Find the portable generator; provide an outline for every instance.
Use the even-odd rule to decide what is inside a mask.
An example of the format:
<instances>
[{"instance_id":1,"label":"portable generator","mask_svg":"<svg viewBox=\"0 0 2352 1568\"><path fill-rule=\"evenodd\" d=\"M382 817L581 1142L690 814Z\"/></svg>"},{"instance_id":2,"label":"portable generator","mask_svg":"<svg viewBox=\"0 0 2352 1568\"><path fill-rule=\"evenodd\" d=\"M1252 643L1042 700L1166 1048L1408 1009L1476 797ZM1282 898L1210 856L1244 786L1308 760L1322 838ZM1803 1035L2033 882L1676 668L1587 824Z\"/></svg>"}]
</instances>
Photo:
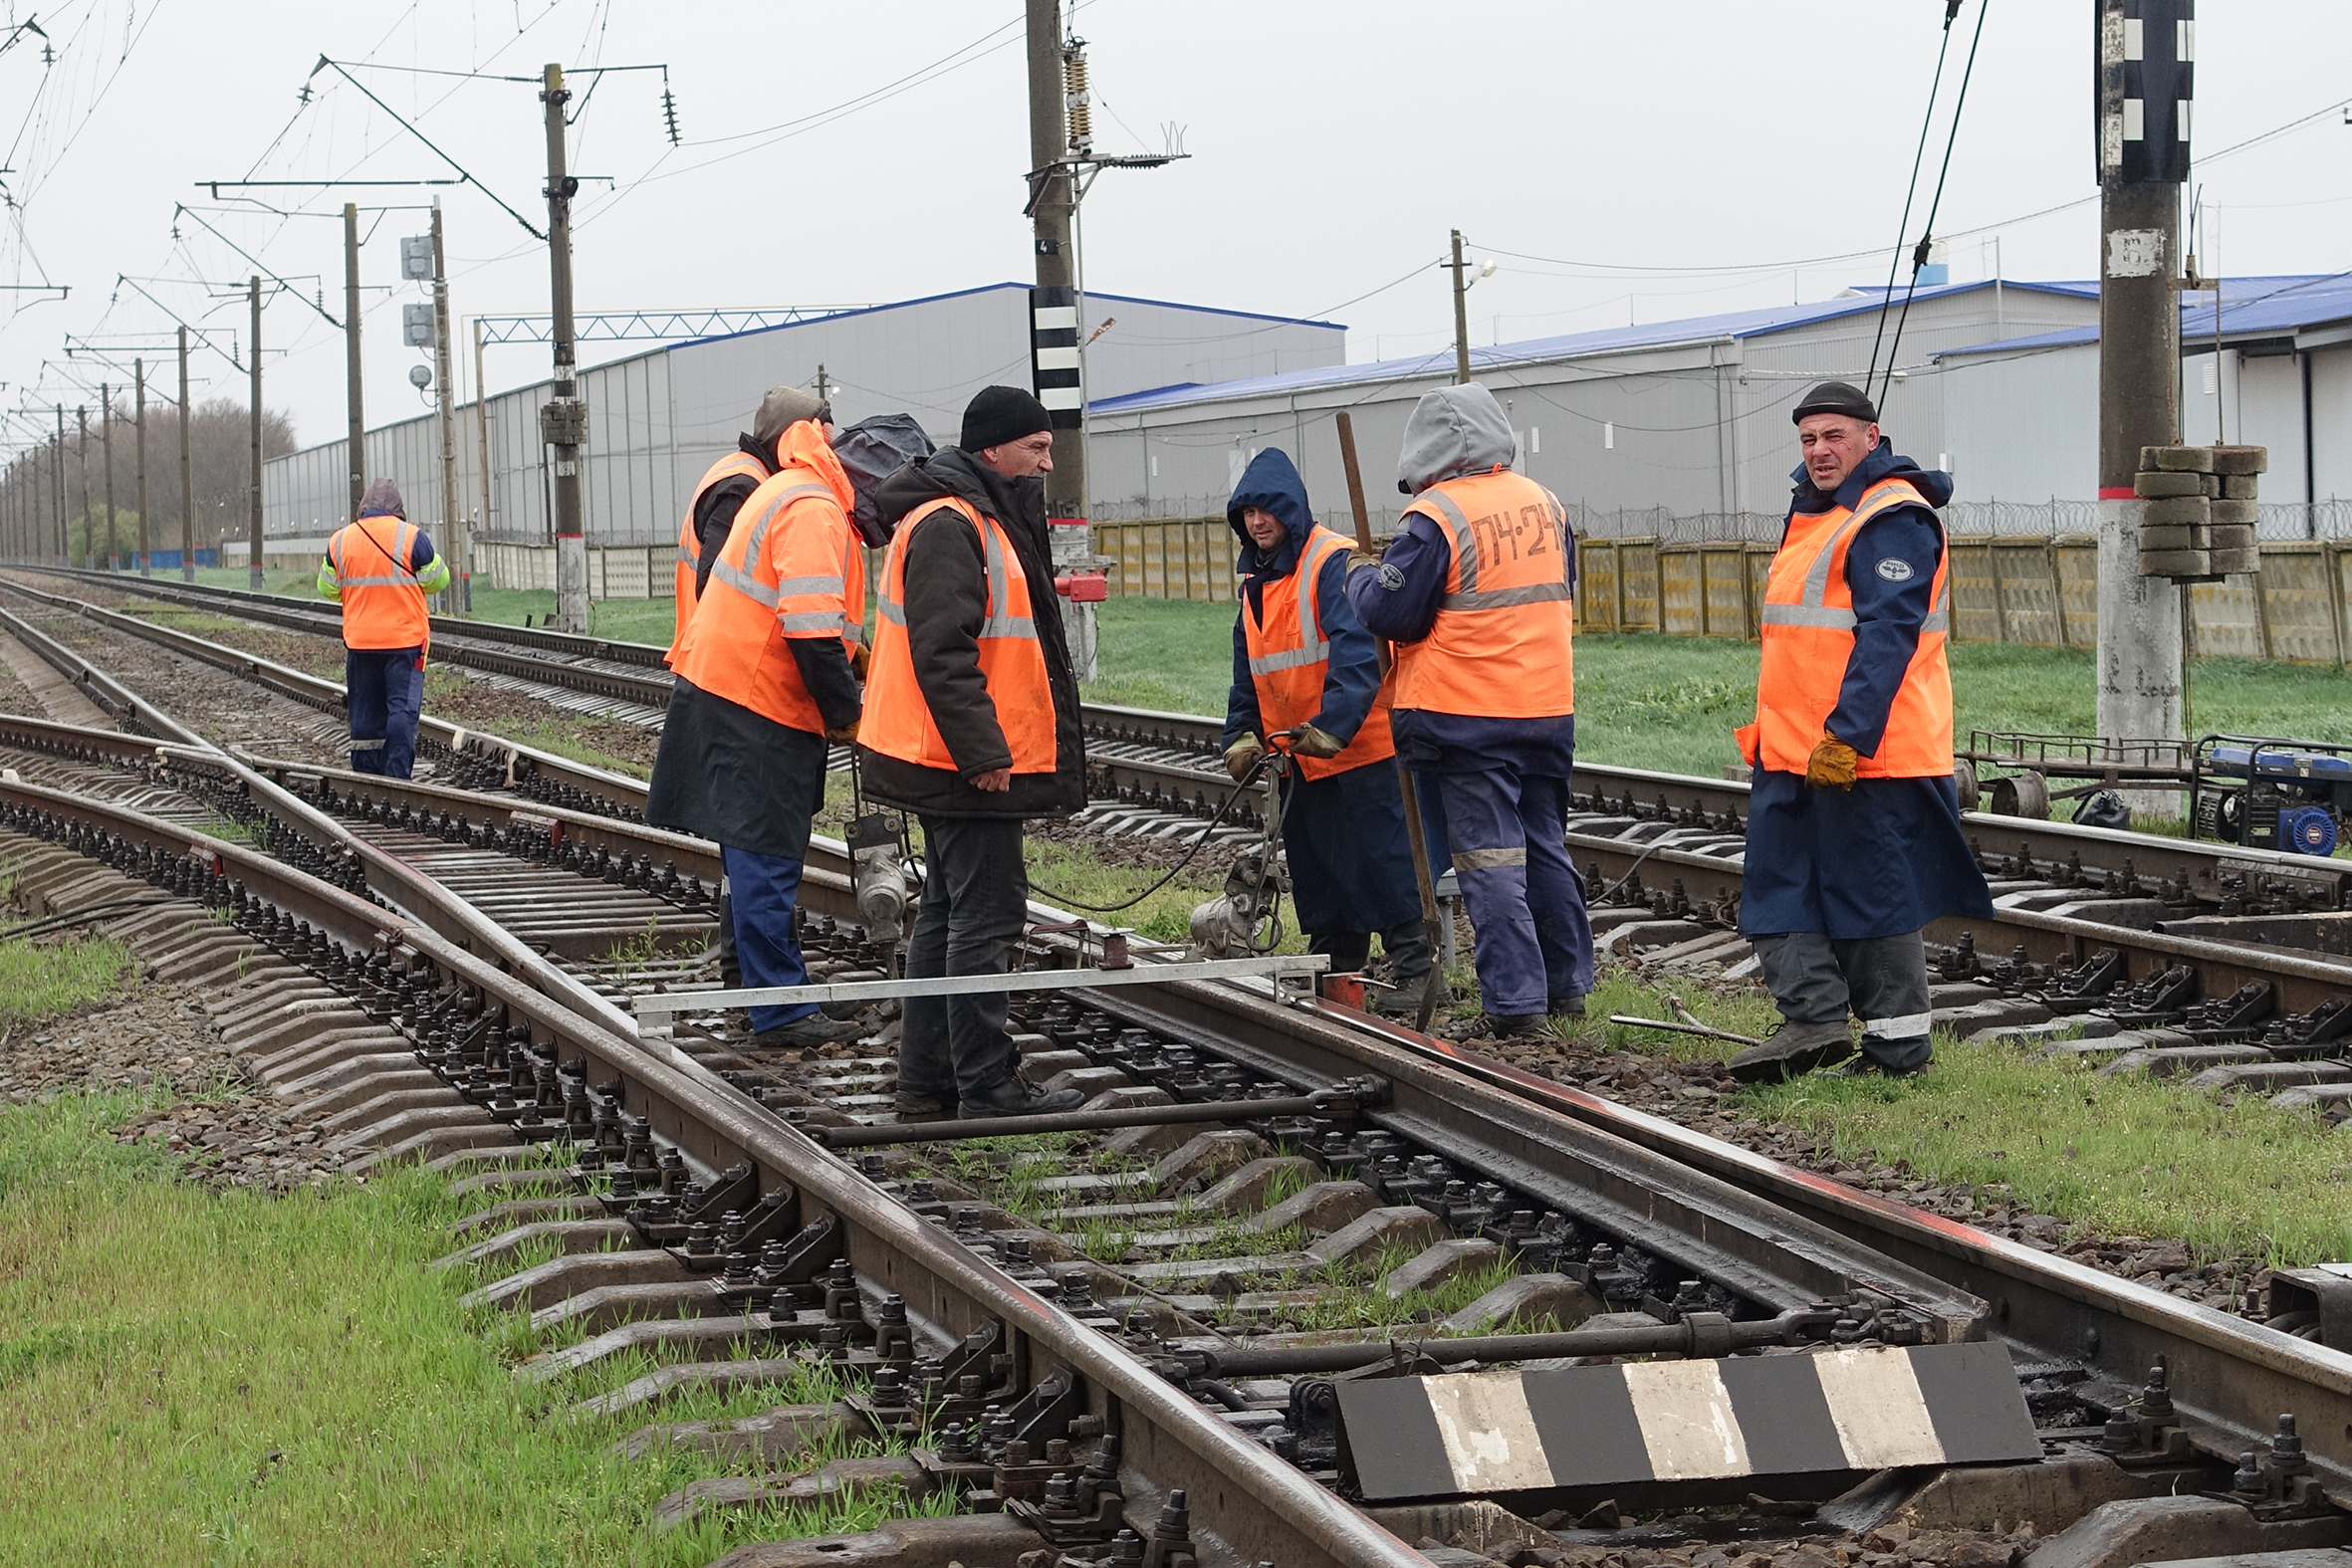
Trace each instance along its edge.
<instances>
[{"instance_id":1,"label":"portable generator","mask_svg":"<svg viewBox=\"0 0 2352 1568\"><path fill-rule=\"evenodd\" d=\"M2192 753L2191 834L2256 848L2322 856L2334 855L2352 813L2352 748L2280 739L2210 735L2198 741Z\"/></svg>"}]
</instances>

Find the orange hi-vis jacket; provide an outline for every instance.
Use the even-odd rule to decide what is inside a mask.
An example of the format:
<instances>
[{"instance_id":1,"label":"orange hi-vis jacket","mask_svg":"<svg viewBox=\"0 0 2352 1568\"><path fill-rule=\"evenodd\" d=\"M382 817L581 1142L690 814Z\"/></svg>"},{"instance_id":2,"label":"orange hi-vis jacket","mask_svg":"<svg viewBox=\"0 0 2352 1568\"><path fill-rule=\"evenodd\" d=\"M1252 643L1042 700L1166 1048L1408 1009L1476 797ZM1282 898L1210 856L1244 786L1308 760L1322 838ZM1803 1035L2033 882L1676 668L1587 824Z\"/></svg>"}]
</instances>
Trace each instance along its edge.
<instances>
[{"instance_id":1,"label":"orange hi-vis jacket","mask_svg":"<svg viewBox=\"0 0 2352 1568\"><path fill-rule=\"evenodd\" d=\"M707 494L718 484L734 478L749 478L756 487L769 478L767 467L754 455L739 450L725 454L707 470L689 499L681 525L674 578L675 610L673 640L664 662L675 666L681 644L697 607L697 579L702 546L695 529L696 512Z\"/></svg>"},{"instance_id":2,"label":"orange hi-vis jacket","mask_svg":"<svg viewBox=\"0 0 2352 1568\"><path fill-rule=\"evenodd\" d=\"M330 539L327 551L342 607L344 641L349 648L359 650L423 648L429 643L430 627L425 591L408 562L419 531L402 518L371 515L345 526Z\"/></svg>"},{"instance_id":3,"label":"orange hi-vis jacket","mask_svg":"<svg viewBox=\"0 0 2352 1568\"><path fill-rule=\"evenodd\" d=\"M1422 492L1405 512L1429 517L1441 528L1452 546L1452 560L1432 628L1425 639L1396 645L1394 708L1502 718L1554 717L1573 713L1571 556L1563 510L1549 491L1526 477L1501 468L1486 473L1446 480Z\"/></svg>"},{"instance_id":4,"label":"orange hi-vis jacket","mask_svg":"<svg viewBox=\"0 0 2352 1568\"><path fill-rule=\"evenodd\" d=\"M959 497L946 496L903 524L891 540L878 598L875 640L859 734L859 744L877 754L926 768L962 772L940 733L917 681L904 619L905 561L916 530L953 510L972 524L981 538L987 581L987 610L977 638L977 659L1017 774L1053 774L1058 762L1056 713L1046 657L1033 614L1032 589L1016 550L1000 526Z\"/></svg>"},{"instance_id":5,"label":"orange hi-vis jacket","mask_svg":"<svg viewBox=\"0 0 2352 1568\"><path fill-rule=\"evenodd\" d=\"M851 657L863 636L865 581L862 548L846 512L854 503L854 490L819 423L802 420L789 427L779 441L780 467L742 505L675 655L674 673L698 688L795 730L823 735L826 726L785 641L797 638L838 637Z\"/></svg>"},{"instance_id":6,"label":"orange hi-vis jacket","mask_svg":"<svg viewBox=\"0 0 2352 1568\"><path fill-rule=\"evenodd\" d=\"M1761 614L1762 652L1756 723L1737 732L1742 751L1753 766L1768 771L1803 775L1837 701L1855 641L1856 619L1846 572L1847 553L1862 527L1876 516L1901 507L1928 507L1925 497L1906 480L1892 477L1866 489L1855 508L1791 516L1783 542L1772 560ZM1949 548L1944 549L1935 567L1930 612L1893 703L1877 754L1859 759L1855 771L1860 778L1944 777L1953 774L1953 701L1947 660Z\"/></svg>"},{"instance_id":7,"label":"orange hi-vis jacket","mask_svg":"<svg viewBox=\"0 0 2352 1568\"><path fill-rule=\"evenodd\" d=\"M1323 634L1315 588L1321 568L1333 555L1346 553L1351 542L1318 524L1310 529L1291 575L1261 584L1260 617L1254 620L1245 604L1241 612L1247 657L1264 730L1281 745L1280 734L1312 721L1320 711L1331 646ZM1363 723L1346 747L1333 759L1295 758L1294 764L1306 779L1320 779L1391 758L1394 754L1388 710L1388 692L1377 693Z\"/></svg>"}]
</instances>

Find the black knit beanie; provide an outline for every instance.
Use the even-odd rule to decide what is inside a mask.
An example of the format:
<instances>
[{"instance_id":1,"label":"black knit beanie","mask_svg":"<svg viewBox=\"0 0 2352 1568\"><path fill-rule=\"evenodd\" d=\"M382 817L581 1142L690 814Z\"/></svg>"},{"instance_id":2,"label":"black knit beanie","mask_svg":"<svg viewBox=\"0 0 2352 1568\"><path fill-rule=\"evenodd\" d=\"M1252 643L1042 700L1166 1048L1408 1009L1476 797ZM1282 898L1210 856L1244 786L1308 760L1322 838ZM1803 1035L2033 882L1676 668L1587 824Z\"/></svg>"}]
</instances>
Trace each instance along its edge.
<instances>
[{"instance_id":1,"label":"black knit beanie","mask_svg":"<svg viewBox=\"0 0 2352 1568\"><path fill-rule=\"evenodd\" d=\"M983 388L968 405L963 416L959 445L965 451L974 453L1053 428L1049 410L1031 393L1015 387L993 385Z\"/></svg>"}]
</instances>

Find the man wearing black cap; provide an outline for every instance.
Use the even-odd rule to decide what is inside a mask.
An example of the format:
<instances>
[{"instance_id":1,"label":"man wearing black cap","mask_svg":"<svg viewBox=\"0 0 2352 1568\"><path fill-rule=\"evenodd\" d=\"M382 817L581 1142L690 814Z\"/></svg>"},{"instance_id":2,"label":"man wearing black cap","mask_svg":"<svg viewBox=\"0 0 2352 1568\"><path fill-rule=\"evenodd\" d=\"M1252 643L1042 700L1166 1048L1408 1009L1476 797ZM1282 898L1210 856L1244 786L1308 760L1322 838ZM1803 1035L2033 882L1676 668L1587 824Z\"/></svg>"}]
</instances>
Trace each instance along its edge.
<instances>
[{"instance_id":1,"label":"man wearing black cap","mask_svg":"<svg viewBox=\"0 0 2352 1568\"><path fill-rule=\"evenodd\" d=\"M1002 974L1028 910L1021 823L1027 818L1069 814L1085 804L1079 701L1056 594L1041 475L1052 469L1052 419L1034 395L1015 388L991 385L965 411L959 445L897 470L877 490L880 517L897 528L883 571L858 755L866 793L916 814L924 833L924 887L905 965L908 978ZM1003 993L951 998L909 998L903 1011L896 1107L903 1116L1028 1114L1071 1109L1083 1099L1075 1089L1041 1093L1020 1078Z\"/></svg>"},{"instance_id":2,"label":"man wearing black cap","mask_svg":"<svg viewBox=\"0 0 2352 1568\"><path fill-rule=\"evenodd\" d=\"M1936 510L1951 498L1950 476L1920 469L1882 439L1874 406L1859 388L1834 380L1815 385L1792 411L1803 459L1760 613L1763 646L1756 722L1738 733L1753 773L1740 923L1784 1019L1766 1042L1732 1057L1730 1070L1745 1081L1771 1081L1853 1056L1848 1014L1862 1019L1860 1070L1909 1077L1929 1064L1931 1009L1922 928L1939 916L1992 916L1989 892L1962 831L1953 773L1947 549Z\"/></svg>"}]
</instances>

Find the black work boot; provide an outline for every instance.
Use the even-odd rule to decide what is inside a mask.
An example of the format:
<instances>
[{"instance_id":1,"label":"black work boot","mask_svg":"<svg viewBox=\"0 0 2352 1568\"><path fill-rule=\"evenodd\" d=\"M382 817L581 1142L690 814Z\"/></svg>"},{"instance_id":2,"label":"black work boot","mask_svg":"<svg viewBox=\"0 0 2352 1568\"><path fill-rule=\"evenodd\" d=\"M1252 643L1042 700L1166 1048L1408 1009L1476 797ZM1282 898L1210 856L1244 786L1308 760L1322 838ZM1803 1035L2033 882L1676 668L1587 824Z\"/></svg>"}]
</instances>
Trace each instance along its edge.
<instances>
[{"instance_id":1,"label":"black work boot","mask_svg":"<svg viewBox=\"0 0 2352 1568\"><path fill-rule=\"evenodd\" d=\"M963 1119L1050 1114L1076 1110L1084 1101L1085 1095L1075 1087L1050 1091L1033 1088L1016 1071L976 1094L962 1097L958 1115Z\"/></svg>"},{"instance_id":2,"label":"black work boot","mask_svg":"<svg viewBox=\"0 0 2352 1568\"><path fill-rule=\"evenodd\" d=\"M855 1040L870 1031L857 1024L830 1020L821 1013L813 1013L801 1019L755 1034L749 1043L758 1048L798 1047L805 1048Z\"/></svg>"},{"instance_id":3,"label":"black work boot","mask_svg":"<svg viewBox=\"0 0 2352 1568\"><path fill-rule=\"evenodd\" d=\"M1493 1038L1535 1038L1550 1036L1548 1014L1510 1015L1486 1012L1483 1019L1484 1031Z\"/></svg>"},{"instance_id":4,"label":"black work boot","mask_svg":"<svg viewBox=\"0 0 2352 1568\"><path fill-rule=\"evenodd\" d=\"M1727 1070L1737 1080L1750 1083L1776 1082L1846 1060L1856 1052L1846 1020L1801 1023L1784 1019L1764 1042L1734 1054L1727 1063Z\"/></svg>"}]
</instances>

